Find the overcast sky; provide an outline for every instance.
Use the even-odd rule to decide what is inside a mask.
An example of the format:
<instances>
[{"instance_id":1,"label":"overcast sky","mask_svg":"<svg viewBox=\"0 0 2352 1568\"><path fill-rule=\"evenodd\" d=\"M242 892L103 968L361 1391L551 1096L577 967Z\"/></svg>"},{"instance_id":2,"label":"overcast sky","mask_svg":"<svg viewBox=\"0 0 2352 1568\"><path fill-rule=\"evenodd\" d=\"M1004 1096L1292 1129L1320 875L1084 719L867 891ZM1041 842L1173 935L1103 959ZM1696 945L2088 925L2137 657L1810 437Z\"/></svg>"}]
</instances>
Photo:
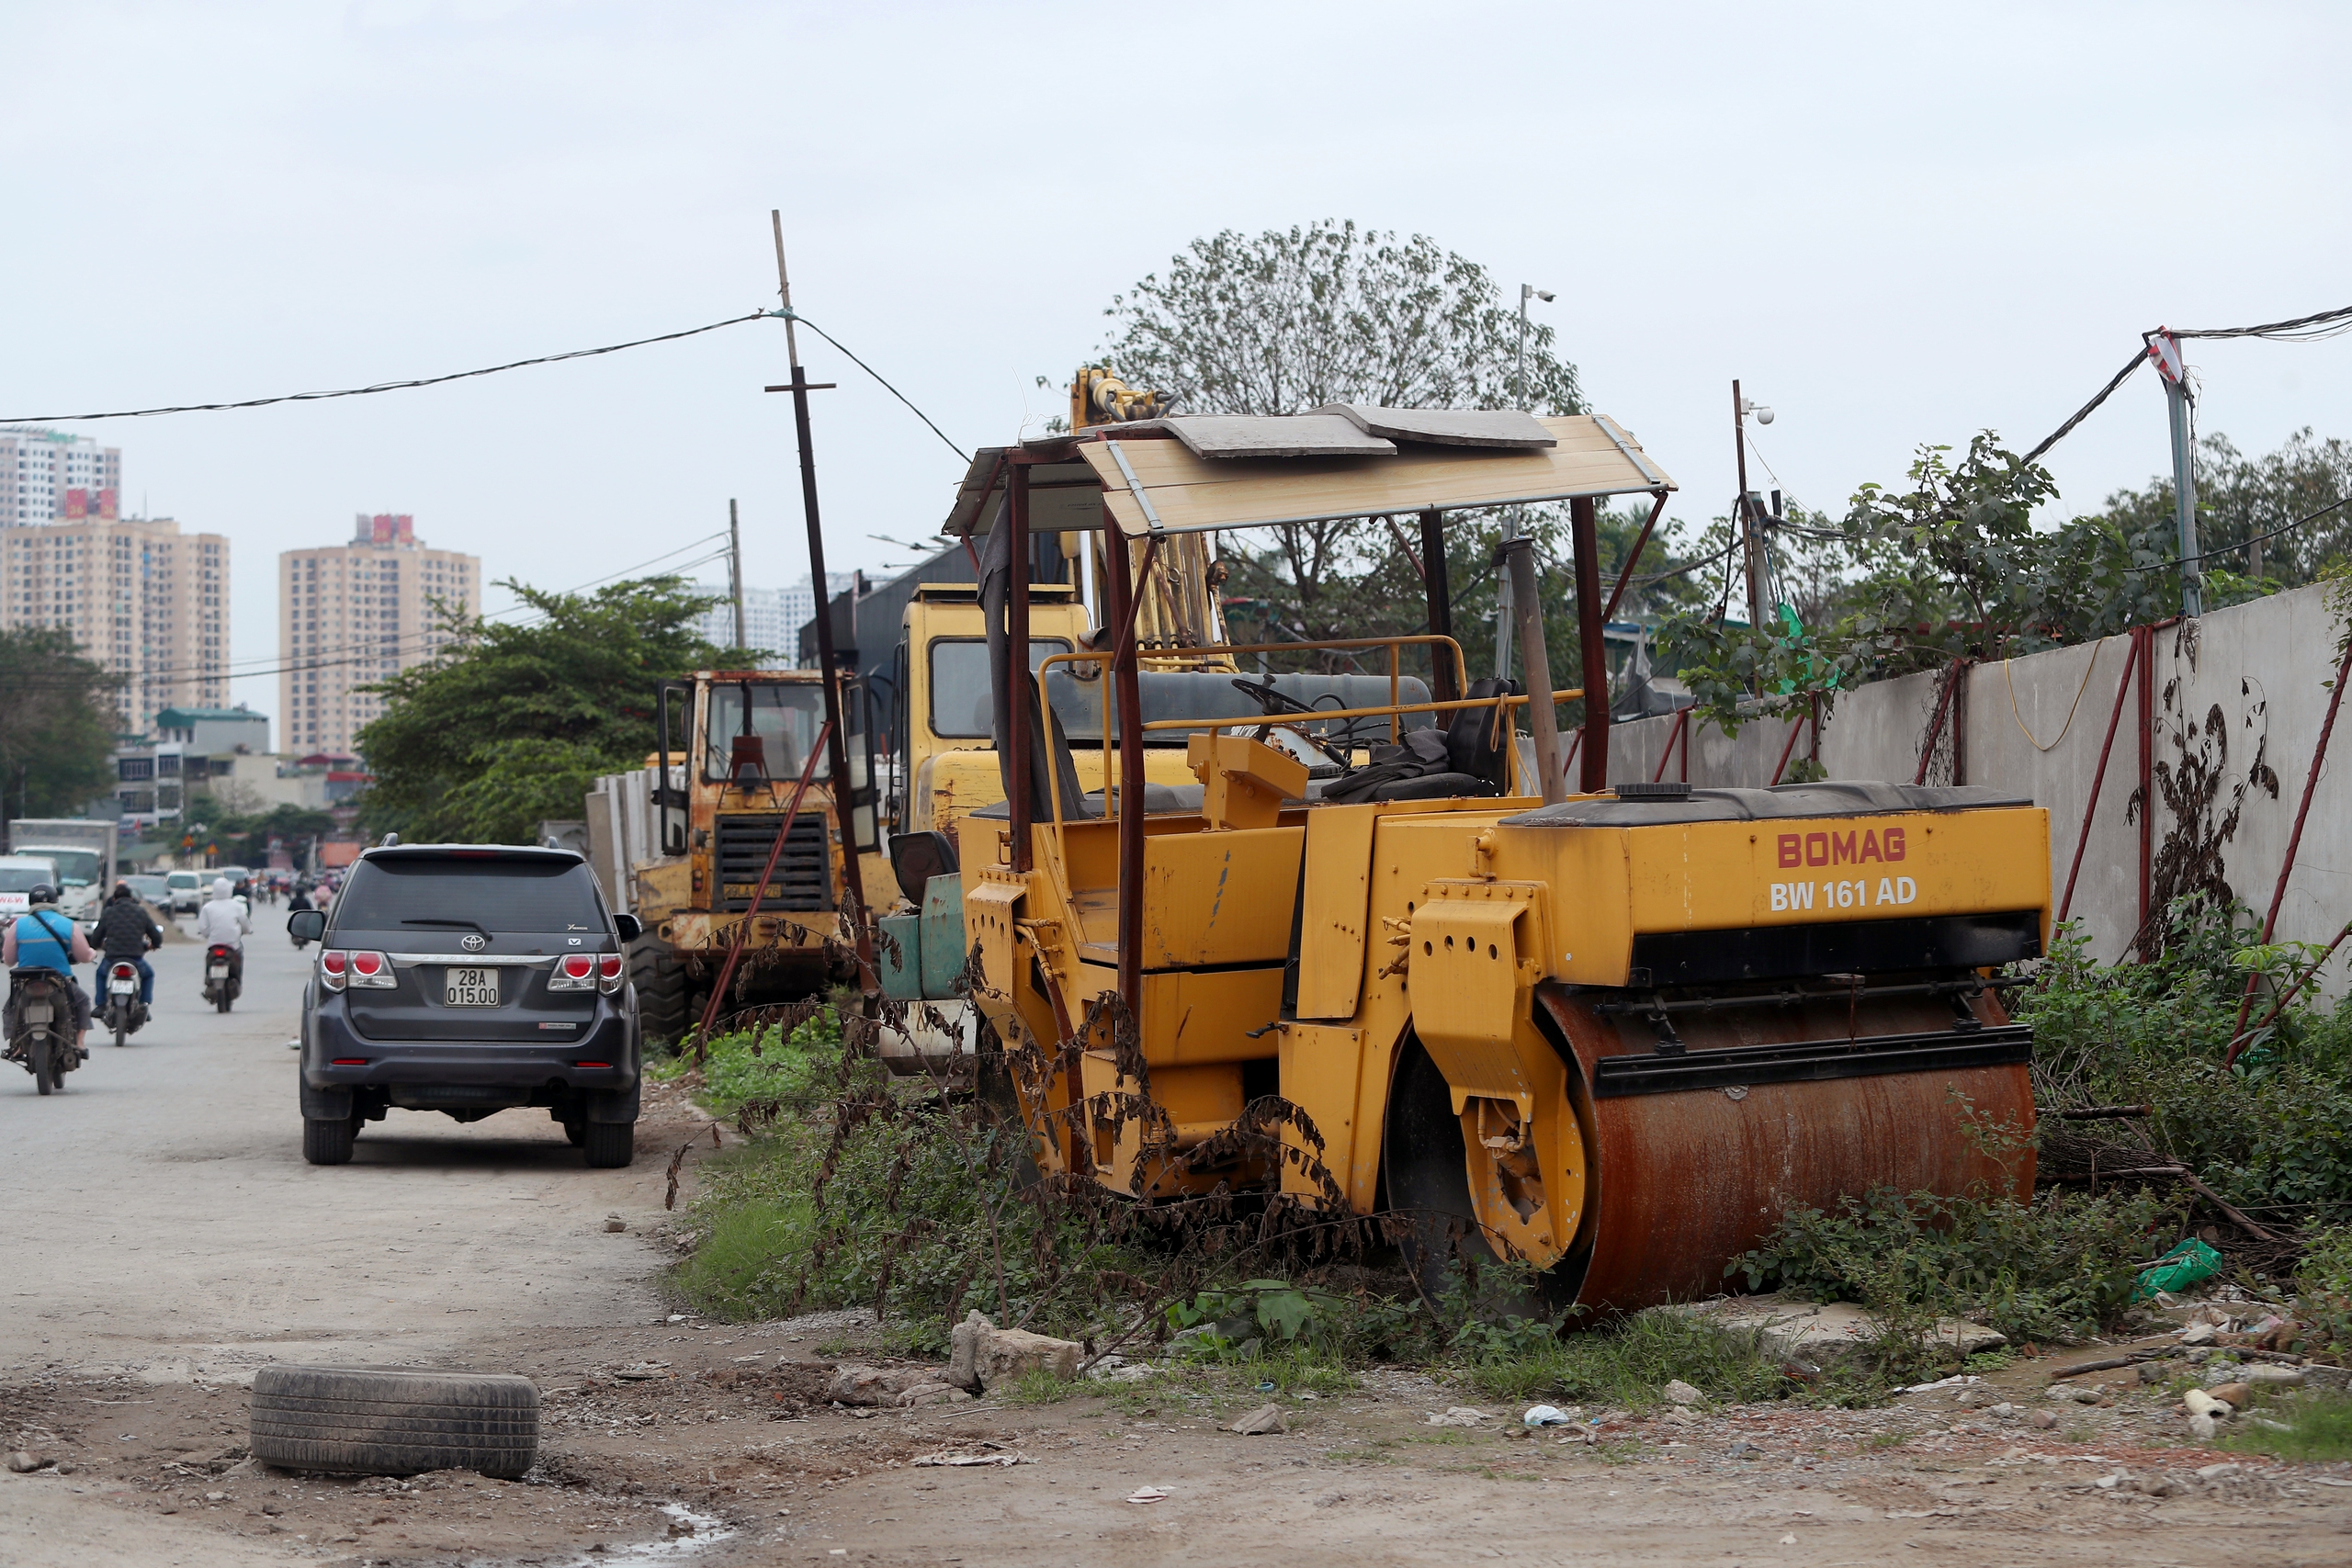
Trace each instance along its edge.
<instances>
[{"instance_id":1,"label":"overcast sky","mask_svg":"<svg viewBox=\"0 0 2352 1568\"><path fill-rule=\"evenodd\" d=\"M1291 5L1080 6L514 3L0 4L10 62L0 118L11 198L0 221L0 417L254 396L438 373L698 325L774 303L769 209L783 209L798 307L896 382L964 446L1012 438L1062 406L1061 379L1104 340L1107 299L1201 234L1338 218L1418 233L1559 297L1544 310L1597 405L1635 432L1685 491L1676 514L1702 520L1731 496L1730 378L1778 412L1758 446L1798 498L1837 511L1858 482L1899 479L1914 446L1995 428L2022 450L2083 402L2154 327L2239 325L2349 304L2344 6ZM751 581L777 586L806 572L790 425L781 326L762 322L605 358L364 400L75 426L123 449L126 502L234 541L234 657L259 671L274 657L277 553L345 538L356 511L411 512L425 541L479 553L488 574L560 589L623 570L718 526L740 497ZM961 464L831 349L803 343L820 393L816 444L834 568L909 558L867 536L919 536L940 522ZM2195 344L2205 428L2259 452L2301 426L2352 436L2352 338L2314 345ZM2161 393L2145 373L2049 459L2069 506L2085 509L2168 463ZM272 710L276 681L254 676L233 696Z\"/></svg>"}]
</instances>

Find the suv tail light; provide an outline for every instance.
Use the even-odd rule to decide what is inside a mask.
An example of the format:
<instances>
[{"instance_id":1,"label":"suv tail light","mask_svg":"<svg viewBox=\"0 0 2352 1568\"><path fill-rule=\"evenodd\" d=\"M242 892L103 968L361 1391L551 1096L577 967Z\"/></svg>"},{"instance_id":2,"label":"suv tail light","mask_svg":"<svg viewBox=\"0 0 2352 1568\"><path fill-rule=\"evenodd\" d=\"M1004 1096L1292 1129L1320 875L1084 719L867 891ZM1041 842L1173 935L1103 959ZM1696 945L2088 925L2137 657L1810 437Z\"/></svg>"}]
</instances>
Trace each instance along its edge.
<instances>
[{"instance_id":1,"label":"suv tail light","mask_svg":"<svg viewBox=\"0 0 2352 1568\"><path fill-rule=\"evenodd\" d=\"M592 955L576 953L563 955L557 960L550 971L548 987L550 991L571 991L593 990L595 987L596 959Z\"/></svg>"},{"instance_id":2,"label":"suv tail light","mask_svg":"<svg viewBox=\"0 0 2352 1568\"><path fill-rule=\"evenodd\" d=\"M597 960L597 970L600 990L605 994L616 994L624 983L626 962L624 955L616 953L600 955Z\"/></svg>"},{"instance_id":3,"label":"suv tail light","mask_svg":"<svg viewBox=\"0 0 2352 1568\"><path fill-rule=\"evenodd\" d=\"M320 953L319 969L322 985L331 992L344 990L346 986L356 988L396 988L397 982L389 955L381 952L325 950Z\"/></svg>"}]
</instances>

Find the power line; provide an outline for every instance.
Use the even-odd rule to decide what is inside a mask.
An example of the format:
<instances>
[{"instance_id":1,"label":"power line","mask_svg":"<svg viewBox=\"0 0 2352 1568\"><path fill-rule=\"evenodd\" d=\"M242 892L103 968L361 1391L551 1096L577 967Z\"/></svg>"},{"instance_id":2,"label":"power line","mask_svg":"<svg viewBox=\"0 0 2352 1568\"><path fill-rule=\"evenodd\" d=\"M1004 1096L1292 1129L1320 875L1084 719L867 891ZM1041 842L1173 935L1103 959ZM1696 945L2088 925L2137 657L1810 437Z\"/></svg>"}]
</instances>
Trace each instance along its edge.
<instances>
[{"instance_id":1,"label":"power line","mask_svg":"<svg viewBox=\"0 0 2352 1568\"><path fill-rule=\"evenodd\" d=\"M2352 503L2352 493L2312 513L2264 533L2187 558L2163 560L2145 566L2126 567L2120 570L2130 572L2164 570L2241 550L2304 525Z\"/></svg>"},{"instance_id":2,"label":"power line","mask_svg":"<svg viewBox=\"0 0 2352 1568\"><path fill-rule=\"evenodd\" d=\"M2086 404L2026 455L2022 461L2030 463L2038 459L2106 401L2148 357L2148 342L2160 333L2180 340L2203 339L2260 338L2286 342L2320 342L2352 330L2352 306L2254 326L2216 329L2154 329L2143 334L2143 350L2133 355Z\"/></svg>"},{"instance_id":3,"label":"power line","mask_svg":"<svg viewBox=\"0 0 2352 1568\"><path fill-rule=\"evenodd\" d=\"M776 311L807 326L850 359L908 408L954 452L967 464L972 460L969 455L950 439L929 416L877 372L806 316L795 311Z\"/></svg>"},{"instance_id":4,"label":"power line","mask_svg":"<svg viewBox=\"0 0 2352 1568\"><path fill-rule=\"evenodd\" d=\"M623 343L528 358L470 370L372 384L361 387L269 396L253 399L77 413L46 413L0 418L0 424L69 423L251 409L286 403L338 399L429 387L533 367L606 355L643 346L676 341L761 319L789 319L807 326L850 360L916 415L959 458L968 463L971 457L944 434L932 418L877 371L811 320L796 311L762 310L698 327Z\"/></svg>"},{"instance_id":5,"label":"power line","mask_svg":"<svg viewBox=\"0 0 2352 1568\"><path fill-rule=\"evenodd\" d=\"M529 358L471 370L334 390L312 391L237 400L95 412L40 414L0 419L0 423L39 423L145 417L197 412L214 412L255 408L282 403L338 399L427 387L526 367L610 354L650 344L674 341L769 317L772 312L757 311L699 327L624 343Z\"/></svg>"},{"instance_id":6,"label":"power line","mask_svg":"<svg viewBox=\"0 0 2352 1568\"><path fill-rule=\"evenodd\" d=\"M2276 322L2240 328L2173 330L2158 329L2177 339L2213 339L2257 337L2293 342L2320 342L2352 330L2352 306Z\"/></svg>"}]
</instances>

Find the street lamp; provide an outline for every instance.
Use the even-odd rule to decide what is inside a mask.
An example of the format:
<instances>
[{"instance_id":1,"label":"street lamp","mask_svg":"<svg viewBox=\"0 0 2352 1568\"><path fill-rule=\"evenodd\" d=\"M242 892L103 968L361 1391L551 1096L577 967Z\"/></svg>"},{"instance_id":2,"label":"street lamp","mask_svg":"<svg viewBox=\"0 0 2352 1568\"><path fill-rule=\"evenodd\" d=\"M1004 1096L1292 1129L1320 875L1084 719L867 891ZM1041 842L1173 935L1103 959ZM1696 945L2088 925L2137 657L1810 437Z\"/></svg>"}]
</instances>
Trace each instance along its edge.
<instances>
[{"instance_id":1,"label":"street lamp","mask_svg":"<svg viewBox=\"0 0 2352 1568\"><path fill-rule=\"evenodd\" d=\"M1526 406L1524 385L1524 353L1529 326L1530 299L1552 302L1556 295L1523 282L1520 288L1519 322L1512 386L1513 402L1523 410ZM1510 583L1508 575L1501 575L1498 582L1497 647L1495 667L1498 679L1509 680L1510 672L1511 613L1512 605ZM1518 536L1521 509L1514 506L1505 513L1501 537L1506 545Z\"/></svg>"}]
</instances>

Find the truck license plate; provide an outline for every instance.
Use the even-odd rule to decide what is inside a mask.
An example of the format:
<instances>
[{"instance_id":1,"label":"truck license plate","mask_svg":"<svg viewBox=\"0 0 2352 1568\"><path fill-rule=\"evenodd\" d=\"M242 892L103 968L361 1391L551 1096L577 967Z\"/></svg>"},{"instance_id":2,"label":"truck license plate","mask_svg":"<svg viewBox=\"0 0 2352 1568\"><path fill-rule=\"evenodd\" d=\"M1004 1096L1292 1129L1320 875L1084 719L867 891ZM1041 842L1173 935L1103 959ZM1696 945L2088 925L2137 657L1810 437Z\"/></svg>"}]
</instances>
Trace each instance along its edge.
<instances>
[{"instance_id":1,"label":"truck license plate","mask_svg":"<svg viewBox=\"0 0 2352 1568\"><path fill-rule=\"evenodd\" d=\"M446 971L445 1006L495 1007L500 1004L498 973L493 967L451 968Z\"/></svg>"}]
</instances>

